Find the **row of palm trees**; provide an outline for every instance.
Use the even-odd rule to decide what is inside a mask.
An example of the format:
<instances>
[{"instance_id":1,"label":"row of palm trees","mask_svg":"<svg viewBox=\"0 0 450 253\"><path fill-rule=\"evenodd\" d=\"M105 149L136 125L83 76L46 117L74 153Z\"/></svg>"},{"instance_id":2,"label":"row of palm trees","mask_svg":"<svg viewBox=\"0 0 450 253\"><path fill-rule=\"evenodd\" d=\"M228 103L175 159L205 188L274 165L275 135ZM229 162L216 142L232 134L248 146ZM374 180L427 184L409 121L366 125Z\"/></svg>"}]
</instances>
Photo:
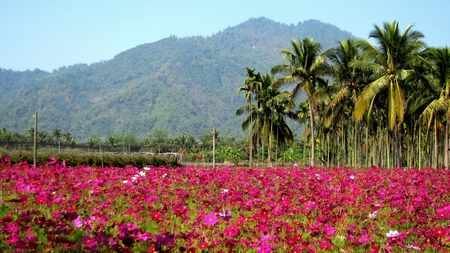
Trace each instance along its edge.
<instances>
[{"instance_id":1,"label":"row of palm trees","mask_svg":"<svg viewBox=\"0 0 450 253\"><path fill-rule=\"evenodd\" d=\"M425 164L435 167L442 166L448 169L448 123L450 115L449 95L450 91L450 48L429 48L423 41L424 35L410 25L401 33L398 22L384 23L382 27L375 25L369 36L375 44L370 41L350 38L340 42L338 46L323 52L320 43L308 38L291 41L292 49L282 49L281 54L286 60L286 64L274 66L268 74L255 73L255 69L247 68L247 78L237 92L244 91L248 103L237 110L237 115L248 114L242 125L243 130L249 132L250 151L256 146L267 146L269 158L272 145L282 146L292 141L292 133L286 124L285 117L295 118L308 124L302 137L310 139L310 166L316 166L316 147L320 150L322 165L343 164L361 167L374 164L387 167L419 167ZM294 103L301 91L305 92L307 100L294 111ZM280 91L279 88L286 85L294 85L290 91Z\"/></svg>"}]
</instances>

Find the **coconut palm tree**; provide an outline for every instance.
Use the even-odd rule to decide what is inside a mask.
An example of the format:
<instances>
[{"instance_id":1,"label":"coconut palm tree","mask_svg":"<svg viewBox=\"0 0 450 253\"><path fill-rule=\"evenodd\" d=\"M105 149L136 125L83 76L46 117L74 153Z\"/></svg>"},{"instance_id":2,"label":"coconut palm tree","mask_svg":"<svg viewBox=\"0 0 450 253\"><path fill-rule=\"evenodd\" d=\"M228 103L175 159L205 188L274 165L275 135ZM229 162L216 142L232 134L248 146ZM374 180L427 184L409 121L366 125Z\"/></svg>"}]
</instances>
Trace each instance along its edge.
<instances>
[{"instance_id":1,"label":"coconut palm tree","mask_svg":"<svg viewBox=\"0 0 450 253\"><path fill-rule=\"evenodd\" d=\"M444 167L448 170L448 150L449 146L448 141L448 131L449 125L448 123L450 115L450 49L446 47L444 48L428 48L426 52L427 57L432 65L432 70L431 79L432 87L436 87L435 97L424 110L421 116L428 121L428 127L430 127L434 121L435 145L435 167L437 167L438 153L437 142L438 138L437 127L439 118L439 114L444 114L445 118L444 147Z\"/></svg>"},{"instance_id":2,"label":"coconut palm tree","mask_svg":"<svg viewBox=\"0 0 450 253\"><path fill-rule=\"evenodd\" d=\"M261 76L259 72L254 74L255 70L256 69L252 68L246 67L247 72L246 74L247 78L244 81L244 82L243 86L239 87L237 91L238 93L242 91L245 91L245 97L247 101L247 105L249 108L248 112L249 110L250 122L252 122L253 121L251 113L252 93L257 93L257 91L261 89ZM253 148L252 127L248 127L249 133L248 137L249 141L249 164L250 168L252 166Z\"/></svg>"},{"instance_id":3,"label":"coconut palm tree","mask_svg":"<svg viewBox=\"0 0 450 253\"><path fill-rule=\"evenodd\" d=\"M316 86L321 85L326 86L326 81L322 78L325 68L325 57L320 54L321 49L321 45L310 38L306 38L302 40L291 40L292 50L282 48L281 53L288 63L289 64L277 65L271 69L271 74L285 74L274 82L274 86L278 87L282 85L296 83L291 93L291 97L296 100L301 90L305 91L307 95L308 103L310 110L310 114L311 148L311 154L310 165L315 166L315 139L314 130L315 126L314 122L315 118L316 107L314 99L314 94L316 90Z\"/></svg>"},{"instance_id":4,"label":"coconut palm tree","mask_svg":"<svg viewBox=\"0 0 450 253\"><path fill-rule=\"evenodd\" d=\"M285 115L294 119L296 115L289 110L294 107L288 91L284 92L279 91L277 87L272 86L274 78L271 74L260 75L260 89L256 95L257 99L255 104L251 104L251 106L245 105L237 109L236 115L240 116L247 112L248 115L242 124L242 128L244 131L249 128L252 128L253 135L249 138L260 140L262 145L267 145L268 149L268 158L269 166L272 166L271 152L273 143L276 142L277 145L281 146L293 140L293 135L285 120Z\"/></svg>"},{"instance_id":5,"label":"coconut palm tree","mask_svg":"<svg viewBox=\"0 0 450 253\"><path fill-rule=\"evenodd\" d=\"M408 26L402 34L400 31L398 21L394 21L391 23L385 22L382 28L376 25L374 30L368 36L374 39L378 46L373 45L368 41L362 41L357 44L362 48L364 56L369 60L359 60L353 61L352 66L371 73L374 81L368 84L359 97L356 104L354 114L356 121L361 121L364 114L368 111L373 100L382 92L387 90L388 106L388 128L394 131L395 151L398 166L402 166L401 149L399 145L399 123L403 122L406 104L405 87L409 83L405 82L406 78L413 73L415 64L420 60L420 53L424 50L426 46L422 39L424 37L422 33L411 29L412 25Z\"/></svg>"},{"instance_id":6,"label":"coconut palm tree","mask_svg":"<svg viewBox=\"0 0 450 253\"><path fill-rule=\"evenodd\" d=\"M338 47L327 50L324 54L330 62L327 72L333 77L333 85L326 87L336 94L325 110L322 121L326 127L330 127L332 123L342 122L342 120L337 120L344 118L350 119L352 117L344 117L349 115L342 115L349 111L348 109L354 110L357 99L367 81L367 76L365 73L350 64L355 60L363 60L361 52L357 45L357 40L352 39L348 39L339 43ZM355 121L356 136L358 149L358 155L359 167L362 168L362 152L361 129L361 125L359 121Z\"/></svg>"}]
</instances>

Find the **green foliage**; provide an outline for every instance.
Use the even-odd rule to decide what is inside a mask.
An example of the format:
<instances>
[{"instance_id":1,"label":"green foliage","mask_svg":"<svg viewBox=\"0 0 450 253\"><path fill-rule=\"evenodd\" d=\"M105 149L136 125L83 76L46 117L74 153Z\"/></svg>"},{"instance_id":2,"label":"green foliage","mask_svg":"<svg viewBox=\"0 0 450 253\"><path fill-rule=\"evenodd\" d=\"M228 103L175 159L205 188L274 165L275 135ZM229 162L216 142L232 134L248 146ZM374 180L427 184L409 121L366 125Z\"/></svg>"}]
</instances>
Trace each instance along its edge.
<instances>
[{"instance_id":1,"label":"green foliage","mask_svg":"<svg viewBox=\"0 0 450 253\"><path fill-rule=\"evenodd\" d=\"M132 165L140 168L149 165L159 166L163 165L174 166L179 165L177 157L173 156L169 157L162 156L134 155L117 155L93 153L84 153L80 154L74 153L55 153L49 152L45 153L38 153L36 160L36 164L44 164L48 162L52 156L60 162L65 161L67 166L87 165L92 166L102 166L102 160L104 166L119 167L123 167L127 165ZM12 153L0 151L0 157L8 156L11 160L11 163L27 162L29 164L33 164L33 156L32 152L16 152Z\"/></svg>"},{"instance_id":2,"label":"green foliage","mask_svg":"<svg viewBox=\"0 0 450 253\"><path fill-rule=\"evenodd\" d=\"M233 147L229 146L231 147L224 147L220 149L218 153L218 157L223 159L226 161L228 161L232 162L237 166L239 165L239 161L240 162L246 157L244 156L245 152L244 149L239 147Z\"/></svg>"}]
</instances>

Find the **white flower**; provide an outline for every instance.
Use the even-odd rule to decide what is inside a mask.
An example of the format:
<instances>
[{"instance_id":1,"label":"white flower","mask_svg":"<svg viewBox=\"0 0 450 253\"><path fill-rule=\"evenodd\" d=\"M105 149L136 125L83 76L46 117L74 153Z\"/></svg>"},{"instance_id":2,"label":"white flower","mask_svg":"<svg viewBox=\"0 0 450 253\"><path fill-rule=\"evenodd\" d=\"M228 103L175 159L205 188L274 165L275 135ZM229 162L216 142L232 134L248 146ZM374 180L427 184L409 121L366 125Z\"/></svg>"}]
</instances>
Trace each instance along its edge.
<instances>
[{"instance_id":1,"label":"white flower","mask_svg":"<svg viewBox=\"0 0 450 253\"><path fill-rule=\"evenodd\" d=\"M355 177L354 175L350 175L349 177L352 181L353 179L354 181Z\"/></svg>"},{"instance_id":2,"label":"white flower","mask_svg":"<svg viewBox=\"0 0 450 253\"><path fill-rule=\"evenodd\" d=\"M53 190L52 195L55 195L56 193L56 191L54 191Z\"/></svg>"},{"instance_id":3,"label":"white flower","mask_svg":"<svg viewBox=\"0 0 450 253\"><path fill-rule=\"evenodd\" d=\"M162 175L162 178L164 178L168 175L166 173Z\"/></svg>"},{"instance_id":4,"label":"white flower","mask_svg":"<svg viewBox=\"0 0 450 253\"><path fill-rule=\"evenodd\" d=\"M296 162L294 165L295 168L298 168L298 164Z\"/></svg>"},{"instance_id":5,"label":"white flower","mask_svg":"<svg viewBox=\"0 0 450 253\"><path fill-rule=\"evenodd\" d=\"M139 174L139 175L143 177L147 174L143 171L140 171Z\"/></svg>"},{"instance_id":6,"label":"white flower","mask_svg":"<svg viewBox=\"0 0 450 253\"><path fill-rule=\"evenodd\" d=\"M138 175L136 175L131 178L132 182L134 182L138 179Z\"/></svg>"},{"instance_id":7,"label":"white flower","mask_svg":"<svg viewBox=\"0 0 450 253\"><path fill-rule=\"evenodd\" d=\"M418 246L410 245L412 244L408 244L407 243L406 248L417 250L421 250L420 249Z\"/></svg>"},{"instance_id":8,"label":"white flower","mask_svg":"<svg viewBox=\"0 0 450 253\"><path fill-rule=\"evenodd\" d=\"M123 180L123 182L122 180L123 184L127 184L128 182L128 180Z\"/></svg>"},{"instance_id":9,"label":"white flower","mask_svg":"<svg viewBox=\"0 0 450 253\"><path fill-rule=\"evenodd\" d=\"M315 175L317 179L317 180L321 180L320 174L315 174Z\"/></svg>"},{"instance_id":10,"label":"white flower","mask_svg":"<svg viewBox=\"0 0 450 253\"><path fill-rule=\"evenodd\" d=\"M221 193L223 193L224 194L229 192L229 190L227 189L221 189Z\"/></svg>"},{"instance_id":11,"label":"white flower","mask_svg":"<svg viewBox=\"0 0 450 253\"><path fill-rule=\"evenodd\" d=\"M401 234L396 230L391 230L387 233L386 234L387 238L394 238L399 236Z\"/></svg>"},{"instance_id":12,"label":"white flower","mask_svg":"<svg viewBox=\"0 0 450 253\"><path fill-rule=\"evenodd\" d=\"M375 212L369 213L368 218L373 219L375 219L377 216L377 211L373 211Z\"/></svg>"},{"instance_id":13,"label":"white flower","mask_svg":"<svg viewBox=\"0 0 450 253\"><path fill-rule=\"evenodd\" d=\"M143 167L143 169L147 171L151 169L148 167Z\"/></svg>"}]
</instances>

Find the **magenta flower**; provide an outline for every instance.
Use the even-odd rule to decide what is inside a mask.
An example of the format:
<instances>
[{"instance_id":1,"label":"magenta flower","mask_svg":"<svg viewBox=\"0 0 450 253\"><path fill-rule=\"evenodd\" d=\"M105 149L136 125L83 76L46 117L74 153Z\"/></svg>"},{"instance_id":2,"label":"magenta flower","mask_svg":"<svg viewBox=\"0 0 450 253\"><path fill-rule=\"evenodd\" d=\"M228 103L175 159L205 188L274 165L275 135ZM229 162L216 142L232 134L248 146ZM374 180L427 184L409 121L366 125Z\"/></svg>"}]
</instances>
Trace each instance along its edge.
<instances>
[{"instance_id":1,"label":"magenta flower","mask_svg":"<svg viewBox=\"0 0 450 253\"><path fill-rule=\"evenodd\" d=\"M359 243L362 244L370 242L372 238L370 235L366 234L365 234L361 236L360 236L358 240Z\"/></svg>"},{"instance_id":2,"label":"magenta flower","mask_svg":"<svg viewBox=\"0 0 450 253\"><path fill-rule=\"evenodd\" d=\"M82 239L82 242L85 248L89 250L93 250L97 248L97 244L98 246L96 239L92 237L87 236Z\"/></svg>"},{"instance_id":3,"label":"magenta flower","mask_svg":"<svg viewBox=\"0 0 450 253\"><path fill-rule=\"evenodd\" d=\"M231 218L231 211L229 210L223 210L225 211L219 212L219 216L225 220L225 221L229 221Z\"/></svg>"},{"instance_id":4,"label":"magenta flower","mask_svg":"<svg viewBox=\"0 0 450 253\"><path fill-rule=\"evenodd\" d=\"M336 230L336 228L331 226L327 224L323 227L324 232L329 235L331 236L334 235L334 234Z\"/></svg>"},{"instance_id":5,"label":"magenta flower","mask_svg":"<svg viewBox=\"0 0 450 253\"><path fill-rule=\"evenodd\" d=\"M77 228L79 228L83 226L84 225L84 221L82 220L81 216L78 216L77 218L72 221L72 224Z\"/></svg>"},{"instance_id":6,"label":"magenta flower","mask_svg":"<svg viewBox=\"0 0 450 253\"><path fill-rule=\"evenodd\" d=\"M238 229L236 226L230 226L232 227L225 228L223 232L224 235L229 238L233 238L237 237L240 233L239 227Z\"/></svg>"},{"instance_id":7,"label":"magenta flower","mask_svg":"<svg viewBox=\"0 0 450 253\"><path fill-rule=\"evenodd\" d=\"M257 253L268 253L273 252L271 251L275 249L275 246L272 244L270 244L264 243L260 245L257 251Z\"/></svg>"},{"instance_id":8,"label":"magenta flower","mask_svg":"<svg viewBox=\"0 0 450 253\"><path fill-rule=\"evenodd\" d=\"M218 219L216 215L215 216L214 212L209 213L211 214L205 216L204 219L205 224L210 225L215 225L217 223Z\"/></svg>"},{"instance_id":9,"label":"magenta flower","mask_svg":"<svg viewBox=\"0 0 450 253\"><path fill-rule=\"evenodd\" d=\"M331 250L333 245L330 243L326 241L322 241L320 245L319 246L320 249L325 250Z\"/></svg>"},{"instance_id":10,"label":"magenta flower","mask_svg":"<svg viewBox=\"0 0 450 253\"><path fill-rule=\"evenodd\" d=\"M3 162L8 163L12 162L11 161L11 159L7 156L3 156L2 160L3 158Z\"/></svg>"},{"instance_id":11,"label":"magenta flower","mask_svg":"<svg viewBox=\"0 0 450 253\"><path fill-rule=\"evenodd\" d=\"M56 163L57 161L57 159L53 157L50 157L49 160L48 164L51 165Z\"/></svg>"}]
</instances>

